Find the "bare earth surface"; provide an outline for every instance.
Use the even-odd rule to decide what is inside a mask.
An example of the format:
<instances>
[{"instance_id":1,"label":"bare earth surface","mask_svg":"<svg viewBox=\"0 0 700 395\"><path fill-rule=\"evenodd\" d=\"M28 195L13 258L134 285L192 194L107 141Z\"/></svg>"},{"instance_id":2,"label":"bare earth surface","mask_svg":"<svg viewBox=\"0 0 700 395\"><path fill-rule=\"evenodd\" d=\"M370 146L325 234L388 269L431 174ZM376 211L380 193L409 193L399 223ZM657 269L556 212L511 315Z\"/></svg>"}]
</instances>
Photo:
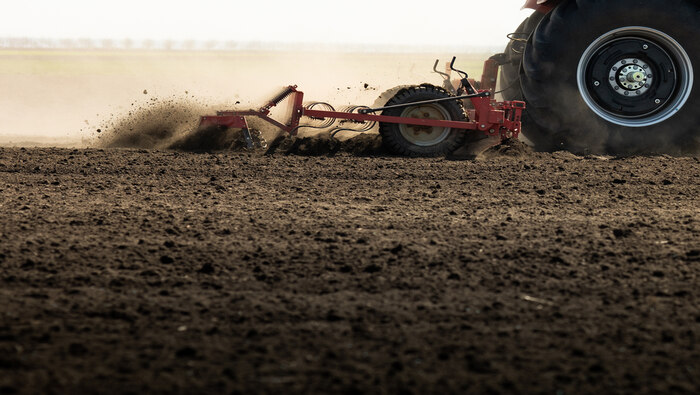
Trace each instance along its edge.
<instances>
[{"instance_id":1,"label":"bare earth surface","mask_svg":"<svg viewBox=\"0 0 700 395\"><path fill-rule=\"evenodd\" d=\"M339 155L314 157L236 153L198 154L167 151L38 149L0 148L0 393L526 393L699 393L700 384L700 162L697 158L645 157L614 159L555 154L497 155L475 162Z\"/></svg>"}]
</instances>

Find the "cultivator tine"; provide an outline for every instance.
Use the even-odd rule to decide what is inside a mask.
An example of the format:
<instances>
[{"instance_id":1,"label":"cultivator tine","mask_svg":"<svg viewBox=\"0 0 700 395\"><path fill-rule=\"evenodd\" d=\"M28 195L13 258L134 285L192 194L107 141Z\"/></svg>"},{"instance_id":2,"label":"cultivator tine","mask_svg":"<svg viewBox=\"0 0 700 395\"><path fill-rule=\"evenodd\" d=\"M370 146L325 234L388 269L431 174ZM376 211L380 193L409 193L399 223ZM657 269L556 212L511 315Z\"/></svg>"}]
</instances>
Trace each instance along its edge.
<instances>
[{"instance_id":1,"label":"cultivator tine","mask_svg":"<svg viewBox=\"0 0 700 395\"><path fill-rule=\"evenodd\" d=\"M262 137L260 131L247 127L247 122L245 127L241 129L241 133L247 149L267 148L267 143ZM240 140L238 141L234 141L228 149L233 149Z\"/></svg>"},{"instance_id":2,"label":"cultivator tine","mask_svg":"<svg viewBox=\"0 0 700 395\"><path fill-rule=\"evenodd\" d=\"M251 134L249 128L245 128L241 130L246 143L248 149L253 149L255 146L252 135Z\"/></svg>"},{"instance_id":3,"label":"cultivator tine","mask_svg":"<svg viewBox=\"0 0 700 395\"><path fill-rule=\"evenodd\" d=\"M257 147L262 147L258 133L251 133L251 130L247 122L247 119L243 116L238 117L238 121L236 126L240 127L243 138L246 145L247 149L253 149ZM230 148L234 148L235 142L233 142Z\"/></svg>"}]
</instances>

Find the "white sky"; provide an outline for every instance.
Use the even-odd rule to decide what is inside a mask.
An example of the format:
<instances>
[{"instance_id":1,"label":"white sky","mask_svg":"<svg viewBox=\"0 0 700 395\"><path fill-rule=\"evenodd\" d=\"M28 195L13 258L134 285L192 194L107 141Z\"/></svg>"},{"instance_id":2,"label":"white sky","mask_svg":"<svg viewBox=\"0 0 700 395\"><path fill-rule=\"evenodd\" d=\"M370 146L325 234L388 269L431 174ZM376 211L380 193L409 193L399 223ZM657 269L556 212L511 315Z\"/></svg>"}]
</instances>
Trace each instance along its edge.
<instances>
[{"instance_id":1,"label":"white sky","mask_svg":"<svg viewBox=\"0 0 700 395\"><path fill-rule=\"evenodd\" d=\"M114 1L84 0L7 0L0 7L0 37L121 39L186 40L209 40L246 42L388 44L402 45L501 46L506 42L505 35L513 31L530 11L519 11L525 0L373 0L340 1L336 0L260 0L248 1L200 0L185 2L174 0L120 0Z\"/></svg>"}]
</instances>

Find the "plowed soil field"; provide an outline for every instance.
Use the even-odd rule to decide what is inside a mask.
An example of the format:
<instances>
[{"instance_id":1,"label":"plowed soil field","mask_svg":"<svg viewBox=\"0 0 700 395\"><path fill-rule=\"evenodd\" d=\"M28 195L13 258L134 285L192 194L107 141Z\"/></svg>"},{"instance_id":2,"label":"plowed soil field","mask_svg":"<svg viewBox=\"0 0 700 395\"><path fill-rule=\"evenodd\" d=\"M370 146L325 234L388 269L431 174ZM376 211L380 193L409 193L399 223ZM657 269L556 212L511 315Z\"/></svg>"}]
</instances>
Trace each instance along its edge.
<instances>
[{"instance_id":1,"label":"plowed soil field","mask_svg":"<svg viewBox=\"0 0 700 395\"><path fill-rule=\"evenodd\" d=\"M700 160L663 156L618 158L577 156L566 153L540 154L502 148L475 162L357 155L342 152L318 156L248 153L189 153L157 150L0 148L0 393L417 393L544 393L699 393L700 385Z\"/></svg>"}]
</instances>

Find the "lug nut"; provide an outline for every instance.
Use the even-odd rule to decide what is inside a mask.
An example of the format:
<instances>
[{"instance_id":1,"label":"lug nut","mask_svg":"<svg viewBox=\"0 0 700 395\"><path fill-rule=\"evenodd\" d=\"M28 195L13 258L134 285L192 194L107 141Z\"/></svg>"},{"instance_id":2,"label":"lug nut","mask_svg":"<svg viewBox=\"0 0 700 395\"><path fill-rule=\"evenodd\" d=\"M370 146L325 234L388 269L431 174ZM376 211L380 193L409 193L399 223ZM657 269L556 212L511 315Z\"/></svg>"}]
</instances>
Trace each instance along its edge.
<instances>
[{"instance_id":1,"label":"lug nut","mask_svg":"<svg viewBox=\"0 0 700 395\"><path fill-rule=\"evenodd\" d=\"M646 50L650 47L646 44L645 44L641 47L645 50Z\"/></svg>"},{"instance_id":2,"label":"lug nut","mask_svg":"<svg viewBox=\"0 0 700 395\"><path fill-rule=\"evenodd\" d=\"M655 99L655 103L658 104L662 103L661 102L661 100L659 99Z\"/></svg>"},{"instance_id":3,"label":"lug nut","mask_svg":"<svg viewBox=\"0 0 700 395\"><path fill-rule=\"evenodd\" d=\"M595 85L596 87L600 86L600 82L598 81L594 81L593 85L594 83L594 87Z\"/></svg>"}]
</instances>

